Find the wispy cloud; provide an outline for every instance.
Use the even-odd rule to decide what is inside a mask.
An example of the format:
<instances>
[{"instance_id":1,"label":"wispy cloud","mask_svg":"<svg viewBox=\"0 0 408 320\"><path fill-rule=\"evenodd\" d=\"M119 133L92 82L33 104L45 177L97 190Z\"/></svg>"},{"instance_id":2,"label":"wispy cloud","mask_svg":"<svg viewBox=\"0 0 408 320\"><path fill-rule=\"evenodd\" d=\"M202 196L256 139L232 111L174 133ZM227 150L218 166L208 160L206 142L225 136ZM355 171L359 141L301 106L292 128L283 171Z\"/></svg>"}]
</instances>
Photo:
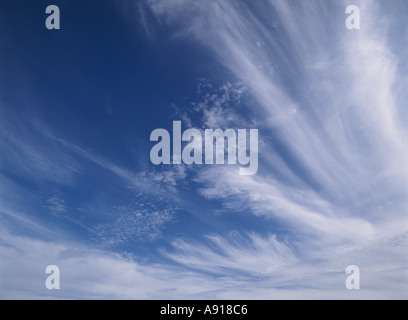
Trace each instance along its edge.
<instances>
[{"instance_id":1,"label":"wispy cloud","mask_svg":"<svg viewBox=\"0 0 408 320\"><path fill-rule=\"evenodd\" d=\"M345 9L349 2L339 3L315 0L311 2L267 1L255 7L248 2L210 1L202 2L157 0L151 2L151 8L158 18L173 27L175 37L198 43L213 53L219 62L246 87L253 102L245 105L247 113L237 109L231 119L249 115L262 121L257 123L261 129L260 166L258 177L238 177L226 168L204 168L198 172L197 180L202 184L201 194L208 199L222 201L225 207L231 210L248 212L264 219L282 222L287 226L297 253L304 257L324 255L329 250L336 252L346 247L357 248L373 261L378 252L372 245L377 243L384 252L394 252L393 240L405 236L408 226L404 211L408 197L408 175L404 167L408 158L407 130L402 119L406 119L405 101L399 83L406 83L406 74L398 69L402 58L392 51L396 41L387 31L393 23L392 17L378 1L356 1L363 13L364 24L361 30L351 32L344 27ZM224 252L224 260L212 249L205 249L200 243L193 246L183 242L176 243L179 253L173 257L188 264L208 266L203 259L196 259L203 251L213 258L213 267L221 265L229 266L229 252ZM403 251L393 256L399 279L406 285L408 280L404 264ZM215 106L211 115L202 122L217 118L217 126L225 119ZM223 242L224 247L234 253L234 247ZM376 265L381 269L385 260ZM337 261L332 254L327 257ZM342 258L349 261L346 253ZM405 7L398 1L397 6ZM401 24L393 27L401 29Z\"/></svg>"},{"instance_id":2,"label":"wispy cloud","mask_svg":"<svg viewBox=\"0 0 408 320\"><path fill-rule=\"evenodd\" d=\"M164 252L164 254L176 262L187 266L191 268L223 275L231 274L231 270L249 276L271 275L278 269L286 266L295 264L297 260L292 249L285 244L277 240L275 236L270 236L264 239L255 234L250 234L245 236L236 231L230 233L229 237L226 239L216 235L205 237L210 241L210 245L206 245L198 243L190 243L180 239L175 241L172 245L175 250L173 253Z\"/></svg>"},{"instance_id":3,"label":"wispy cloud","mask_svg":"<svg viewBox=\"0 0 408 320\"><path fill-rule=\"evenodd\" d=\"M20 178L37 182L42 181L47 181L67 186L71 186L75 185L75 177L82 167L72 154L67 153L63 146L51 140L45 135L41 133L41 130L48 130L43 122L33 113L24 118L11 114L8 110L8 106L2 106L0 109L2 116L0 120L0 146L2 150L2 157L1 164L3 172L9 171L20 175Z\"/></svg>"},{"instance_id":4,"label":"wispy cloud","mask_svg":"<svg viewBox=\"0 0 408 320\"><path fill-rule=\"evenodd\" d=\"M31 120L26 125L24 120L10 116L8 121L0 120L1 128L0 145L3 151L0 176L0 186L1 194L0 211L9 218L16 231L26 216L15 212L27 212L33 223L51 225L56 220L47 218L47 212L58 219L57 224L75 225L87 233L99 244L105 247L114 247L119 244L145 240L153 240L159 238L167 223L171 222L180 206L177 185L186 175L184 167L167 168L163 170L155 169L138 170L138 168L125 168L100 155L66 139L58 138L53 130L33 114ZM90 195L81 203L68 192L57 192L63 188L72 190L80 188L81 181L87 183L93 178L101 184L92 188L98 192L104 192L113 186L136 201L127 200L125 195L122 199L107 198L100 200ZM29 182L30 184L18 183L11 177L16 174L20 175L19 179ZM36 183L38 190L30 188L31 183ZM81 212L74 208L85 205ZM21 226L21 232L27 229ZM103 222L109 220L109 225Z\"/></svg>"},{"instance_id":5,"label":"wispy cloud","mask_svg":"<svg viewBox=\"0 0 408 320\"><path fill-rule=\"evenodd\" d=\"M0 251L2 258L0 262L0 297L4 298L37 299L79 298L95 299L99 298L106 299L155 299L167 296L174 298L187 296L215 288L215 282L207 282L205 277L192 274L188 271L176 270L164 266L156 265L146 266L131 259L133 258L110 253L106 251L90 249L75 243L46 242L31 238L13 236L2 230L0 238ZM48 291L45 287L45 280L48 275L45 272L46 265L55 264L59 266L61 274L61 290Z\"/></svg>"},{"instance_id":6,"label":"wispy cloud","mask_svg":"<svg viewBox=\"0 0 408 320\"><path fill-rule=\"evenodd\" d=\"M189 268L171 266L166 264L142 262L132 255L121 255L101 250L90 249L74 242L48 242L25 236L10 235L6 230L1 230L0 237L0 282L2 298L45 299L71 298L78 299L233 299L327 299L331 298L342 299L381 299L386 298L403 299L407 296L405 284L400 281L400 272L407 272L407 268L395 269L395 258L391 262L389 256L400 256L400 252L406 248L407 236L388 240L386 245L389 255L383 256L384 242L376 243L364 250L357 248L346 248L331 253L330 260L326 257L299 264L293 257L290 249L273 237L267 238L252 235L242 243L243 238L235 233L227 239L219 237L210 237L210 241L218 247L219 255L200 245L179 242L175 247L179 253L188 251L191 261L179 260ZM344 289L346 258L352 258L362 266L364 290L350 292ZM61 274L61 290L47 290L44 283L47 276L45 269L48 264L55 264L59 266ZM202 272L194 272L191 267L214 272L223 274L216 277ZM176 253L173 257L178 259L183 258ZM203 254L198 255L196 249ZM255 267L259 260L259 268ZM202 269L198 264L202 262ZM233 251L236 255L230 256Z\"/></svg>"}]
</instances>

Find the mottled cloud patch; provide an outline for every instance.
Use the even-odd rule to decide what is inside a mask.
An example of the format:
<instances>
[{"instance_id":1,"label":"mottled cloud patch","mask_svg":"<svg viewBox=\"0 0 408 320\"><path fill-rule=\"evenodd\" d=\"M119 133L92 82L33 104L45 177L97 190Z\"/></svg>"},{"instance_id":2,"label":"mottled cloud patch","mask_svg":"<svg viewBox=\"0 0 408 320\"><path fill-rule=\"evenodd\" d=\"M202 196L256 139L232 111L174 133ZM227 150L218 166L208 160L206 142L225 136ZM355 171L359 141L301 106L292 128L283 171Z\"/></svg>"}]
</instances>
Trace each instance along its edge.
<instances>
[{"instance_id":1,"label":"mottled cloud patch","mask_svg":"<svg viewBox=\"0 0 408 320\"><path fill-rule=\"evenodd\" d=\"M179 206L170 203L164 199L159 199L143 196L127 205L115 206L109 214L111 222L95 225L93 237L95 241L105 247L114 247L126 244L130 244L136 242L154 241L163 236L163 231L169 223L175 219Z\"/></svg>"}]
</instances>

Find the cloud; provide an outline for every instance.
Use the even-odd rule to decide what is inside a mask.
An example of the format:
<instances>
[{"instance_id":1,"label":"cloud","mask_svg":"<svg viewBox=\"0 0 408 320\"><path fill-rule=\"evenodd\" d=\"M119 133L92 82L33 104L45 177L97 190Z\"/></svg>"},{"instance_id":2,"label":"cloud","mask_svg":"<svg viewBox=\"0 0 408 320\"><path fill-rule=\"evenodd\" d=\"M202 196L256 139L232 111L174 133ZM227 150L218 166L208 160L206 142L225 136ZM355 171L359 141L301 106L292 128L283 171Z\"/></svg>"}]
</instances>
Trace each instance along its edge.
<instances>
[{"instance_id":1,"label":"cloud","mask_svg":"<svg viewBox=\"0 0 408 320\"><path fill-rule=\"evenodd\" d=\"M0 235L0 285L2 289L0 295L2 299L188 299L330 299L403 299L407 297L405 283L400 282L400 274L408 272L406 265L396 270L394 256L401 257L400 253L406 248L408 236L391 239L382 239L368 248L344 248L331 253L330 257L326 256L300 264L294 259L292 250L280 242L274 237L262 238L254 234L245 239L238 234L233 234L227 239L220 237L209 237L210 241L218 247L219 255L204 251L205 247L179 242L175 248L179 251L175 256L189 268L167 264L139 262L135 256L93 249L74 242L44 241L25 236L15 236L2 229ZM359 262L362 274L362 290L352 292L345 289L345 267L348 259ZM49 291L45 287L45 267L51 264L58 265L61 275L61 289ZM191 262L195 268L202 262L202 269L221 271L224 275L215 277L202 272L191 270ZM383 256L383 244L388 248L391 243L393 250L388 250L388 256ZM237 275L237 270L243 271L243 274ZM376 258L372 252L380 254ZM255 267L259 260L259 268ZM182 260L183 257L191 260ZM250 276L244 275L249 272Z\"/></svg>"},{"instance_id":2,"label":"cloud","mask_svg":"<svg viewBox=\"0 0 408 320\"><path fill-rule=\"evenodd\" d=\"M248 183L250 187L244 188L245 192L261 195L264 187L266 197L273 197L283 205L299 205L292 197L307 199L327 205L324 211L354 215L370 219L369 210L383 205L390 199L403 199L407 194L406 182L408 177L403 164L407 156L406 130L397 115L403 112L404 102L395 90L397 80L403 76L397 71L398 57L390 51L390 40L383 29L392 23L376 2L368 1L361 4L365 11L365 29L351 34L344 26L344 8L340 5L314 0L313 5L280 1L269 1L253 9L245 2L240 4L224 1L211 1L205 4L182 1L151 1L151 7L157 16L176 26L177 32L188 40L192 38L213 52L220 62L224 64L250 92L251 96L259 102L246 107L264 117L264 122L260 124L264 143L259 153L265 168L272 168L267 179L258 178L245 182L244 178L232 179L228 170L216 170L209 180L204 169L202 179L216 186L221 185L214 193L228 196L235 193L241 193L240 184ZM281 71L272 74L266 66L271 62L278 65ZM270 22L262 18L269 13L278 23L270 29ZM256 41L264 44L262 51L252 50ZM292 82L289 86L285 81L285 73L289 73ZM380 15L384 23L378 26L377 19ZM282 39L275 35L279 31L283 32ZM209 196L212 187L203 192ZM213 108L213 115L217 113L217 108ZM355 208L363 208L359 214Z\"/></svg>"},{"instance_id":3,"label":"cloud","mask_svg":"<svg viewBox=\"0 0 408 320\"><path fill-rule=\"evenodd\" d=\"M52 133L46 134L52 139L58 142L71 151L94 164L106 170L125 183L137 188L140 191L152 194L157 194L165 192L177 193L176 184L186 176L185 167L181 166L169 167L162 170L157 170L154 168L141 171L133 171L119 166L109 161L103 157L86 150L81 147L76 145L69 141L55 137Z\"/></svg>"},{"instance_id":4,"label":"cloud","mask_svg":"<svg viewBox=\"0 0 408 320\"><path fill-rule=\"evenodd\" d=\"M254 177L240 177L226 167L199 168L195 181L201 185L199 192L205 199L220 201L229 212L244 212L267 220L274 231L274 222L284 224L300 264L313 268L306 260L311 256L327 256L328 260L340 262L330 251L337 252L343 248L352 248L385 273L387 261L375 259L379 252L391 252L397 278L406 288L407 280L403 251L394 250L394 240L406 236L407 224L404 214L408 196L408 176L405 166L408 156L405 98L400 89L401 83L406 83L408 75L397 68L403 63L402 57L393 52L397 40L388 33L391 28L405 33L381 3L373 1L357 2L363 12L364 21L362 30L351 32L344 27L346 2L342 3L315 0L311 3L280 1L268 1L253 7L249 2L209 1L205 3L179 0L175 1L150 1L151 8L158 18L173 28L175 37L193 44L197 43L212 53L221 66L247 89L248 100L243 109L226 107L221 95L213 103L210 86L203 87L204 104L204 116L199 124L224 125L232 126L242 118L263 120L258 121L261 144L259 150L260 164L258 175ZM201 265L212 270L230 267L228 251L222 257L202 243L192 245L181 241L173 243L176 249L175 257L189 265ZM201 259L200 252L208 252L214 263ZM398 1L392 4L404 10L402 2ZM234 246L222 243L229 250L234 253ZM347 260L348 255L340 254L340 258ZM385 285L384 290L392 290Z\"/></svg>"},{"instance_id":5,"label":"cloud","mask_svg":"<svg viewBox=\"0 0 408 320\"><path fill-rule=\"evenodd\" d=\"M180 105L172 104L175 116L182 121L183 126L190 128L194 127L199 129L216 128L242 128L250 126L257 126L254 119L243 118L238 111L243 110L242 102L247 90L240 82L232 83L228 82L217 87L212 86L207 79L198 79L197 84L197 99L193 101L188 101L186 105Z\"/></svg>"},{"instance_id":6,"label":"cloud","mask_svg":"<svg viewBox=\"0 0 408 320\"><path fill-rule=\"evenodd\" d=\"M206 283L205 277L194 275L187 271L179 271L172 268L155 265L148 266L135 262L132 258L115 254L105 251L90 249L74 243L46 242L31 238L12 236L3 230L1 234L0 247L2 258L0 262L0 284L1 288L0 297L4 299L62 299L154 299L167 297L172 298L183 297L214 288L214 283ZM48 291L45 287L45 267L51 264L59 265L61 275L61 290Z\"/></svg>"},{"instance_id":7,"label":"cloud","mask_svg":"<svg viewBox=\"0 0 408 320\"><path fill-rule=\"evenodd\" d=\"M162 236L162 232L166 225L174 219L179 208L175 204L169 203L164 199L157 199L140 195L136 200L125 206L121 206L115 207L110 215L113 221L107 223L96 225L94 229L94 237L97 242L101 243L103 247L113 247L126 244L156 240Z\"/></svg>"},{"instance_id":8,"label":"cloud","mask_svg":"<svg viewBox=\"0 0 408 320\"><path fill-rule=\"evenodd\" d=\"M231 232L227 240L219 235L206 236L210 243L208 246L198 243L192 243L178 239L171 244L175 250L173 253L163 252L167 257L171 258L174 262L182 264L191 268L222 275L226 275L237 272L249 276L271 275L278 269L290 265L295 264L297 260L291 248L285 244L277 240L275 236L270 236L264 239L256 234L242 235L238 232Z\"/></svg>"},{"instance_id":9,"label":"cloud","mask_svg":"<svg viewBox=\"0 0 408 320\"><path fill-rule=\"evenodd\" d=\"M34 114L30 114L23 118L9 113L6 106L2 106L1 110L2 116L0 122L0 146L3 151L1 162L1 166L5 172L12 172L17 175L22 179L31 180L37 182L46 180L51 183L55 183L66 186L71 186L75 185L75 176L81 171L81 166L72 154L67 153L62 146L41 133L42 130L48 130L46 125Z\"/></svg>"},{"instance_id":10,"label":"cloud","mask_svg":"<svg viewBox=\"0 0 408 320\"><path fill-rule=\"evenodd\" d=\"M128 244L132 242L150 241L160 238L167 224L172 221L180 207L177 184L185 178L187 172L183 166L160 169L155 168L143 170L130 169L119 166L108 159L68 140L60 138L44 123L33 115L28 125L23 125L23 120L11 117L9 122L1 121L3 134L0 139L0 144L5 152L2 158L2 171L0 175L1 203L0 209L11 221L10 226L15 230L19 229L18 224L29 217L33 223L62 228L75 225L104 247L114 248L120 244ZM93 196L93 192L106 194L109 186L122 191L123 198L117 199L111 196L102 199ZM33 183L37 183L38 189L33 190L29 185L13 179L14 174L19 175L20 179ZM87 195L81 200L72 196L73 190L78 190ZM92 182L92 190L86 188L88 182ZM48 219L47 211L57 219ZM86 207L80 211L73 209L80 206ZM28 216L16 213L25 212ZM95 185L95 180L101 183ZM56 195L54 190L59 190ZM21 232L27 229L21 228Z\"/></svg>"},{"instance_id":11,"label":"cloud","mask_svg":"<svg viewBox=\"0 0 408 320\"><path fill-rule=\"evenodd\" d=\"M65 201L57 196L53 196L48 198L43 206L48 209L49 209L52 214L58 216L65 213L66 211L66 206Z\"/></svg>"}]
</instances>

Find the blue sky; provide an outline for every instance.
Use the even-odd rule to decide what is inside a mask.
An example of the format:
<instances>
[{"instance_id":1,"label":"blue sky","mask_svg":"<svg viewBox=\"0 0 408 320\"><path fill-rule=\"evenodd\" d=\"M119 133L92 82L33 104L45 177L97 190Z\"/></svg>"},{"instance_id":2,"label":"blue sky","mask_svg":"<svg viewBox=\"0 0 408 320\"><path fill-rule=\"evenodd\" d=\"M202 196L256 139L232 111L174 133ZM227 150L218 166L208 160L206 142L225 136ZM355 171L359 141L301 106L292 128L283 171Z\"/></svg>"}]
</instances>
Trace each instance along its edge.
<instances>
[{"instance_id":1,"label":"blue sky","mask_svg":"<svg viewBox=\"0 0 408 320\"><path fill-rule=\"evenodd\" d=\"M334 299L407 298L408 195L407 90L408 4L404 0L384 1L311 0L229 1L152 0L148 1L55 1L61 12L61 30L45 29L47 1L20 1L0 2L0 298L195 299L263 299L330 298ZM179 165L155 166L150 162L150 134L156 128L172 129L172 121L181 120L183 128L259 129L259 169L255 176L239 176L237 166L210 165L194 166ZM358 265L361 272L361 291L348 291L345 286L347 265ZM61 290L45 289L46 265L58 265L61 273ZM361 30L347 30L345 8L354 3L361 9Z\"/></svg>"}]
</instances>

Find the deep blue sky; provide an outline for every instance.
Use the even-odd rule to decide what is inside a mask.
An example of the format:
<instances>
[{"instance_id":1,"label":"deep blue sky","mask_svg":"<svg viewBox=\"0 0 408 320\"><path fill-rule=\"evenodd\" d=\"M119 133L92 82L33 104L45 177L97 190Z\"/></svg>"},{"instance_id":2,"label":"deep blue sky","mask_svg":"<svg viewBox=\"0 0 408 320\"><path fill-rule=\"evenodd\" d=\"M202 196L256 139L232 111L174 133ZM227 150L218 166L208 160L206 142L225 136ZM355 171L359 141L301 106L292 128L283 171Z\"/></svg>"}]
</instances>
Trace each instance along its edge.
<instances>
[{"instance_id":1,"label":"deep blue sky","mask_svg":"<svg viewBox=\"0 0 408 320\"><path fill-rule=\"evenodd\" d=\"M152 167L149 156L152 145L149 140L150 132L156 128L164 127L170 130L174 116L173 103L188 107L197 97L197 88L202 78L215 85L222 80L203 48L167 39L170 33L166 28L156 25L162 41L148 39L137 21L125 21L121 7L110 1L59 2L61 14L61 29L51 31L45 28L44 2L8 2L2 11L5 16L2 20L2 42L6 47L0 52L3 65L2 98L5 116L9 116L13 119L4 123L8 131L14 132L13 121L20 121L29 133L23 139L41 144L46 157L48 147L43 139L31 135L35 120L47 126L56 139L63 139L136 174ZM110 180L116 178L107 174L106 170L70 154L81 167L80 172L68 183L56 183L50 179L28 177L5 158L4 175L28 192L32 193L36 201L28 203L30 214L46 224L62 229L85 241L98 241L86 230L61 217L51 217L46 213L47 199L54 196L63 201L70 219L77 220L91 228L102 222L112 223L115 219L115 206L139 204L140 194L133 189L119 188ZM165 244L179 234L194 236L198 233L223 232L241 227L242 221L263 229L264 222L237 214L233 218L213 213L223 207L216 201L206 202L193 191L201 187L188 178L178 186L178 210L166 229L166 234L144 244L149 248ZM143 236L134 243L130 241L118 246L113 246L112 250L138 252L140 243L148 240ZM104 214L99 213L100 208L93 208L94 201L103 206ZM69 160L61 159L61 166L69 165ZM173 196L164 195L171 202ZM157 205L160 211L162 205L160 200ZM209 210L204 213L196 208ZM50 162L55 161L50 153ZM162 182L165 190L167 182Z\"/></svg>"}]
</instances>

